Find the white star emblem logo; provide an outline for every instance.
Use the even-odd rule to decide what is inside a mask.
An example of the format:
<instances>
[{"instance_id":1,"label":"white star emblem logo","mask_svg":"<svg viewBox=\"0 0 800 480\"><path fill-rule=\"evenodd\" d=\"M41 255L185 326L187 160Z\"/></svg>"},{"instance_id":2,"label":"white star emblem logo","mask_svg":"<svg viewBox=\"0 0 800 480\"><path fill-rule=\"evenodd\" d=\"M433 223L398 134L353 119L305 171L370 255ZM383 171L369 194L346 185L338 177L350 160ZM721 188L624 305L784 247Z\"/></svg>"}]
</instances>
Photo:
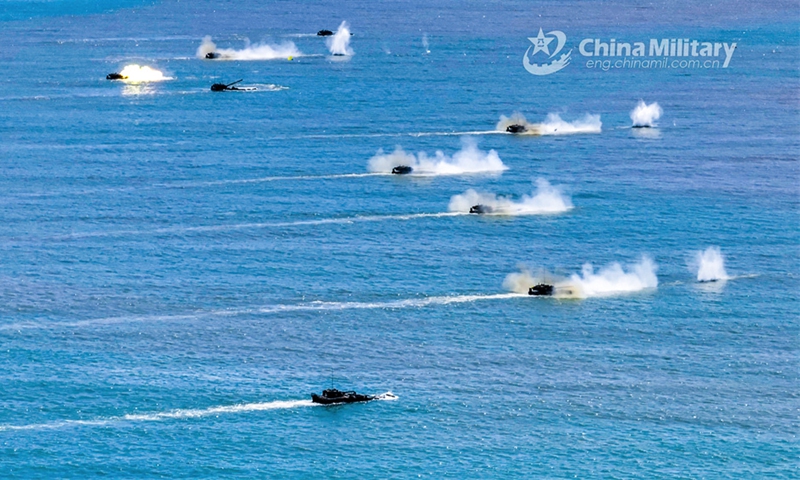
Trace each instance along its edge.
<instances>
[{"instance_id":1,"label":"white star emblem logo","mask_svg":"<svg viewBox=\"0 0 800 480\"><path fill-rule=\"evenodd\" d=\"M534 44L534 49L531 55L535 55L538 51L544 51L548 55L550 55L549 47L549 43L553 41L553 38L545 36L541 27L537 37L531 37L527 38Z\"/></svg>"},{"instance_id":2,"label":"white star emblem logo","mask_svg":"<svg viewBox=\"0 0 800 480\"><path fill-rule=\"evenodd\" d=\"M563 31L555 30L551 30L546 35L540 27L537 37L527 37L532 45L529 46L523 57L523 65L528 72L534 75L547 75L558 71L567 66L570 62L572 49L556 58L563 49L566 43L567 38ZM531 61L534 56L540 51L544 52L549 58L540 64ZM551 53L550 44L554 39L557 41Z\"/></svg>"}]
</instances>

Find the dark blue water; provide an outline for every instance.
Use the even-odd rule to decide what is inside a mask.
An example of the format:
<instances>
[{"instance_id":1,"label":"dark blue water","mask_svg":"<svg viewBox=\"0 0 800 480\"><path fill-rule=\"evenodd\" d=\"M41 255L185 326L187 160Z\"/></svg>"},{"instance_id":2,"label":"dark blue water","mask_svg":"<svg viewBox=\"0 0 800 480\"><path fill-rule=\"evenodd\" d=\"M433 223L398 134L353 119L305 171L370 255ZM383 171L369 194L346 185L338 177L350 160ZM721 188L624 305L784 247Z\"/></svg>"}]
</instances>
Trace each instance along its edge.
<instances>
[{"instance_id":1,"label":"dark blue water","mask_svg":"<svg viewBox=\"0 0 800 480\"><path fill-rule=\"evenodd\" d=\"M411 1L347 7L290 2L103 2L13 2L0 15L3 69L0 94L0 472L3 478L167 477L210 478L406 477L791 478L798 475L798 150L798 11L795 3L702 5L686 2L653 5L503 2L450 4ZM579 38L686 38L739 44L727 69L587 69L576 53ZM480 156L494 150L508 170L497 173L400 177L368 173L368 162L380 150L453 157L467 137L476 141ZM475 216L447 210L452 197L473 189L522 202L538 178L548 179L575 208L552 214ZM554 112L571 123L589 114L600 116L601 132L522 137L485 133L516 110L535 124ZM552 75L537 77L525 72L521 58L540 28L566 32L574 63ZM291 41L303 55L260 61L203 61L194 56L205 34L223 49ZM508 291L503 280L521 266L583 290L576 298L534 298ZM392 391L398 399L343 407L311 407L308 397L332 384L372 395ZM132 86L103 79L129 64L150 65L174 80ZM330 54L315 31L335 27L349 20L355 55L341 59ZM696 253L719 246L729 281L697 283ZM632 130L629 114L641 98L664 109L655 129ZM211 83L241 79L258 91L211 93ZM641 257L651 258L658 285L641 281ZM616 261L627 275L620 279L600 270ZM594 264L594 278L580 273L585 262Z\"/></svg>"}]
</instances>

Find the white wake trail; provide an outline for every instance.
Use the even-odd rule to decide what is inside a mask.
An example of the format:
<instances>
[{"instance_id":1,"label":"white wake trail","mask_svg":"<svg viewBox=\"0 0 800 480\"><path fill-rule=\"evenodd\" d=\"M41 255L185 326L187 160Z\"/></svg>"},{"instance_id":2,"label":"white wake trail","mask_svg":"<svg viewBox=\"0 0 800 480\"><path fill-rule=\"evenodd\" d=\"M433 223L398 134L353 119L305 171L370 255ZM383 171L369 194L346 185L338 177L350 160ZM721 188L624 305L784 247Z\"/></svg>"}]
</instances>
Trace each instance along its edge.
<instances>
[{"instance_id":1,"label":"white wake trail","mask_svg":"<svg viewBox=\"0 0 800 480\"><path fill-rule=\"evenodd\" d=\"M282 304L248 308L201 311L189 314L171 315L140 315L109 317L81 320L73 322L48 323L36 323L30 322L10 324L0 326L0 331L20 331L30 329L39 329L80 328L92 326L136 323L143 322L162 322L190 320L218 317L232 317L257 314L269 314L304 311L332 311L382 309L420 308L435 305L445 305L516 298L525 296L518 293L499 293L501 294L437 296L373 302L339 302L317 301L295 304Z\"/></svg>"},{"instance_id":2,"label":"white wake trail","mask_svg":"<svg viewBox=\"0 0 800 480\"><path fill-rule=\"evenodd\" d=\"M331 179L343 179L388 176L390 173L346 173L342 174L316 175L274 176L220 180L198 181L181 181L131 187L111 187L69 191L57 191L29 193L19 193L11 194L9 198L25 199L30 198L41 198L63 196L80 196L114 192L138 192L146 189L167 188L183 189L188 188L197 188L243 184L251 184L286 181L309 181Z\"/></svg>"},{"instance_id":3,"label":"white wake trail","mask_svg":"<svg viewBox=\"0 0 800 480\"><path fill-rule=\"evenodd\" d=\"M164 235L190 233L221 232L256 229L277 228L333 224L352 224L366 222L376 222L396 220L410 220L426 218L438 218L459 216L465 214L461 212L440 212L436 213L401 214L391 215L358 216L309 220L302 220L286 222L258 222L235 224L212 225L189 227L173 227L151 230L129 230L107 231L76 233L52 237L55 240L74 240L90 238L100 238L126 236Z\"/></svg>"},{"instance_id":4,"label":"white wake trail","mask_svg":"<svg viewBox=\"0 0 800 480\"><path fill-rule=\"evenodd\" d=\"M117 418L122 421L155 421L167 419L173 419L196 418L225 414L231 414L258 411L316 406L311 400L292 400L290 401L279 401L252 403L212 407L204 409L180 409L164 412L159 412L147 414L128 414Z\"/></svg>"},{"instance_id":5,"label":"white wake trail","mask_svg":"<svg viewBox=\"0 0 800 480\"><path fill-rule=\"evenodd\" d=\"M220 415L293 408L319 406L310 400L292 400L290 401L280 401L264 402L219 406L202 409L177 409L164 412L158 412L138 414L128 414L120 416L85 420L64 420L45 423L22 425L0 425L0 431L11 431L34 430L56 429L77 426L98 426L128 422L149 422L173 419L180 419L197 418Z\"/></svg>"},{"instance_id":6,"label":"white wake trail","mask_svg":"<svg viewBox=\"0 0 800 480\"><path fill-rule=\"evenodd\" d=\"M0 425L0 432L8 431L45 430L65 428L79 426L98 426L134 422L152 422L175 419L191 419L212 416L226 415L284 409L291 409L303 407L319 407L324 405L314 403L309 399L302 400L280 400L268 402L261 402L218 406L201 409L178 409L160 412L128 414L120 416L82 420L63 420L44 423L21 425ZM399 397L390 391L374 395L374 400L383 401L396 401Z\"/></svg>"},{"instance_id":7,"label":"white wake trail","mask_svg":"<svg viewBox=\"0 0 800 480\"><path fill-rule=\"evenodd\" d=\"M248 184L273 182L288 181L317 180L347 178L358 178L380 176L384 176L387 174L379 173L348 173L344 174L318 175L273 176L239 179L218 180L197 182L181 182L158 184L154 185L155 187L170 188L186 188L216 186L225 185Z\"/></svg>"},{"instance_id":8,"label":"white wake trail","mask_svg":"<svg viewBox=\"0 0 800 480\"><path fill-rule=\"evenodd\" d=\"M433 305L445 305L490 300L509 299L524 296L516 293L500 293L502 294L478 295L438 296L382 302L325 302L321 301L295 305L280 305L265 307L258 309L257 313L273 313L295 311L320 311L364 309L396 309L422 307Z\"/></svg>"}]
</instances>

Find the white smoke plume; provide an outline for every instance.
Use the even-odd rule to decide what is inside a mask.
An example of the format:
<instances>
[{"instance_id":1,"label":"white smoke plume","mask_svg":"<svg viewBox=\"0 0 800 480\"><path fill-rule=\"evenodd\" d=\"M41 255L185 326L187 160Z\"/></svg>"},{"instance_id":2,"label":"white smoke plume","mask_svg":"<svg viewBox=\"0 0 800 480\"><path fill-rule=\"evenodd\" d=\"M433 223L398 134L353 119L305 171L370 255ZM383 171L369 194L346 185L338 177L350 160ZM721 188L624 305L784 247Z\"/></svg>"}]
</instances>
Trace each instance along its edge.
<instances>
[{"instance_id":1,"label":"white smoke plume","mask_svg":"<svg viewBox=\"0 0 800 480\"><path fill-rule=\"evenodd\" d=\"M488 214L499 215L529 215L562 213L573 208L570 198L563 194L560 187L553 186L546 180L541 178L536 180L536 191L531 195L524 195L521 200L516 202L511 199L491 193L482 193L471 189L462 194L452 197L449 206L449 211L467 213L473 205L481 205L489 209Z\"/></svg>"},{"instance_id":2,"label":"white smoke plume","mask_svg":"<svg viewBox=\"0 0 800 480\"><path fill-rule=\"evenodd\" d=\"M478 149L475 140L466 136L462 141L462 149L451 156L447 156L441 151L437 151L433 157L429 157L423 152L416 154L406 153L399 145L394 152L387 154L380 150L369 160L368 171L378 173L390 173L394 167L402 165L412 167L414 175L424 175L428 176L443 175L454 175L476 173L501 172L508 169L499 157L496 151L492 150L485 152Z\"/></svg>"},{"instance_id":3,"label":"white smoke plume","mask_svg":"<svg viewBox=\"0 0 800 480\"><path fill-rule=\"evenodd\" d=\"M298 57L303 55L292 41L286 41L278 45L272 44L250 44L247 42L244 48L240 50L232 49L218 49L216 45L212 40L210 36L205 36L195 55L199 58L205 59L208 53L213 53L219 56L215 59L222 60L246 60L244 61L261 60L286 59L290 57Z\"/></svg>"},{"instance_id":4,"label":"white smoke plume","mask_svg":"<svg viewBox=\"0 0 800 480\"><path fill-rule=\"evenodd\" d=\"M508 274L504 280L503 287L512 292L520 294L528 294L530 287L546 281L543 275L536 277L524 266L520 266L520 271L518 272Z\"/></svg>"},{"instance_id":5,"label":"white smoke plume","mask_svg":"<svg viewBox=\"0 0 800 480\"><path fill-rule=\"evenodd\" d=\"M636 107L631 111L630 116L633 127L656 127L655 121L661 117L663 111L657 102L648 105L642 100L640 100Z\"/></svg>"},{"instance_id":6,"label":"white smoke plume","mask_svg":"<svg viewBox=\"0 0 800 480\"><path fill-rule=\"evenodd\" d=\"M354 51L350 46L351 35L348 23L344 20L338 28L334 35L326 39L326 45L332 55L346 56L350 56L354 55Z\"/></svg>"}]
</instances>

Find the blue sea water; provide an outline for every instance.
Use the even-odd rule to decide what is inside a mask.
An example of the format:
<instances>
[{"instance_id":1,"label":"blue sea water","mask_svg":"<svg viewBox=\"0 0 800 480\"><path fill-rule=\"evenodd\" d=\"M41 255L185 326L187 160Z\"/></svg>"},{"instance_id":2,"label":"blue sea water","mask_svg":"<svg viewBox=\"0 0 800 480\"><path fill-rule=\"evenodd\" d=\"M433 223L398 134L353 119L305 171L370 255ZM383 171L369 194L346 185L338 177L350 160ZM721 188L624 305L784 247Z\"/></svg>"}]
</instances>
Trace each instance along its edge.
<instances>
[{"instance_id":1,"label":"blue sea water","mask_svg":"<svg viewBox=\"0 0 800 480\"><path fill-rule=\"evenodd\" d=\"M0 30L0 319L0 478L295 478L324 477L541 478L796 478L798 474L798 286L799 21L797 3L595 2L379 2L342 6L328 2L3 1ZM622 39L686 38L738 44L727 69L588 69L577 55L578 38ZM628 271L645 255L657 265L658 287L572 300L511 295L503 281L521 265L562 278L618 262ZM503 173L415 177L364 175L377 151L455 155L468 137L503 160ZM446 215L451 197L473 189L521 199L540 177L561 188L575 208L559 214L504 216ZM600 114L602 132L546 136L482 135L516 110L535 123L556 112L567 122ZM524 70L521 59L539 30L564 30L574 51L571 66L539 78ZM243 48L247 42L293 42L305 55L264 61L202 61L194 54L206 34L222 48ZM338 407L313 407L307 398L330 385L375 394L392 391L398 399ZM720 247L731 281L699 285L692 258L710 246ZM132 63L156 67L174 80L140 86L106 81L104 76ZM332 58L316 30L335 29L343 19L351 23L353 57ZM629 114L641 98L664 108L656 129L632 130ZM241 78L260 91L211 93L209 84Z\"/></svg>"}]
</instances>

